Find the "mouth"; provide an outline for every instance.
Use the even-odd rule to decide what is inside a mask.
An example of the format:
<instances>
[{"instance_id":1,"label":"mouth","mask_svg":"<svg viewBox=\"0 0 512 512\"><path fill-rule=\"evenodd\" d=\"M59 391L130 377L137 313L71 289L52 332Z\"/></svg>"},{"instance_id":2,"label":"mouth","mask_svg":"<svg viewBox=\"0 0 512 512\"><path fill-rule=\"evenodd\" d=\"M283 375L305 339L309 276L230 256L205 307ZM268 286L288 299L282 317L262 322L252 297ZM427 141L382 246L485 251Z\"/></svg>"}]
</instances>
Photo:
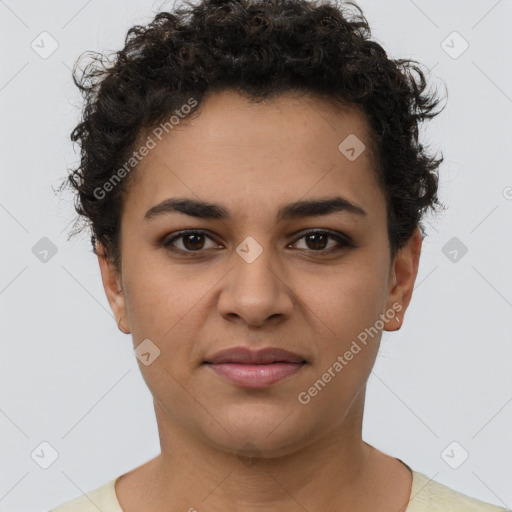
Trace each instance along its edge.
<instances>
[{"instance_id":1,"label":"mouth","mask_svg":"<svg viewBox=\"0 0 512 512\"><path fill-rule=\"evenodd\" d=\"M298 372L308 363L303 357L297 354L277 348L270 348L257 351L253 351L244 347L239 347L218 352L204 362L208 368L219 376L241 387L252 388L261 388L268 387Z\"/></svg>"}]
</instances>

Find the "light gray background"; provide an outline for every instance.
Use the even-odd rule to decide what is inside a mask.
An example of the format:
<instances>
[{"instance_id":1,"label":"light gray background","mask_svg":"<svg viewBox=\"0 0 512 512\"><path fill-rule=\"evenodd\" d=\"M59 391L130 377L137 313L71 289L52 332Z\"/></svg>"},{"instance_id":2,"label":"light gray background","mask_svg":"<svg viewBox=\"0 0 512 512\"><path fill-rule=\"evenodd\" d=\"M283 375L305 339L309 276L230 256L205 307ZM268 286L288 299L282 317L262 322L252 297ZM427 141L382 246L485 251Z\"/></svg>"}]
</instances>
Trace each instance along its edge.
<instances>
[{"instance_id":1,"label":"light gray background","mask_svg":"<svg viewBox=\"0 0 512 512\"><path fill-rule=\"evenodd\" d=\"M3 243L0 271L1 356L0 361L0 511L27 512L45 510L92 489L150 459L160 451L151 397L142 379L132 349L131 336L119 332L103 291L96 257L92 254L87 233L67 242L69 223L75 218L70 195L58 196L53 191L78 159L68 135L79 119L81 100L69 72L78 56L86 50L111 51L121 49L127 29L135 23L148 23L164 3L146 0L34 1L0 0L0 68L1 156L0 221ZM512 342L510 322L512 315L512 176L510 160L512 97L512 75L510 64L512 1L362 0L360 4L377 39L392 57L415 58L433 70L432 80L444 80L449 92L447 109L422 132L423 142L444 152L440 196L449 210L428 224L414 296L401 331L383 334L382 350L369 382L363 437L366 441L442 483L483 500L512 508ZM30 46L43 30L49 32L60 46L44 60ZM456 59L447 54L441 44L455 30L469 43L469 48ZM46 440L59 454L49 469L42 469L30 456ZM57 246L57 253L44 264L31 250L45 236ZM457 262L450 261L441 250L455 236L469 249ZM462 446L449 453L456 462L464 449L470 456L458 469L452 469L441 455L454 440ZM446 43L458 50L461 42L451 36Z\"/></svg>"}]
</instances>

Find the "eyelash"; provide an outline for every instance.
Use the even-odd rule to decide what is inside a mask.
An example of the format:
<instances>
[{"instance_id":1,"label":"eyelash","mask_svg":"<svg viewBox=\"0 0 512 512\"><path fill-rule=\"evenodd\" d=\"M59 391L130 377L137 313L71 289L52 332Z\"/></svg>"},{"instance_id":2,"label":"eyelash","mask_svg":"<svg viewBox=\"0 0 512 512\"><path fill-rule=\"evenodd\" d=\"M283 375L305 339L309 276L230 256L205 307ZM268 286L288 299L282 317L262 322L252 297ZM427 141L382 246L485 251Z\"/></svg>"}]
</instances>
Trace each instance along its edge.
<instances>
[{"instance_id":1,"label":"eyelash","mask_svg":"<svg viewBox=\"0 0 512 512\"><path fill-rule=\"evenodd\" d=\"M326 231L317 230L319 231L308 231L291 243L293 244L312 234L317 234L326 235L328 238L336 241L337 245L328 249L321 249L317 250L311 249L298 249L301 251L305 251L323 254L328 254L339 251L347 247L356 247L348 237ZM188 235L201 235L213 241L215 241L212 237L205 232L200 230L185 230L179 232L171 238L163 242L162 245L167 249L174 252L194 254L195 253L199 254L206 249L191 250L179 249L172 246L173 242Z\"/></svg>"}]
</instances>

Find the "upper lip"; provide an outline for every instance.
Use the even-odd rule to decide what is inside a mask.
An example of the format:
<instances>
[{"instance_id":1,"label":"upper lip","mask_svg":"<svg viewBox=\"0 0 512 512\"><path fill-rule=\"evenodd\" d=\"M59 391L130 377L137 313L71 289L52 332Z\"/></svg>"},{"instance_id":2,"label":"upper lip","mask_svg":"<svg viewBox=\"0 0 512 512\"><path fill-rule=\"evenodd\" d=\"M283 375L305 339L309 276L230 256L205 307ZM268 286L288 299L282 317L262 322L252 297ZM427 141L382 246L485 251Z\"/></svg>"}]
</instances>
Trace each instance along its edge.
<instances>
[{"instance_id":1,"label":"upper lip","mask_svg":"<svg viewBox=\"0 0 512 512\"><path fill-rule=\"evenodd\" d=\"M278 362L297 363L306 362L303 357L295 353L279 348L266 348L255 351L245 347L235 347L219 351L209 358L204 362L214 364L230 363L249 364L269 364Z\"/></svg>"}]
</instances>

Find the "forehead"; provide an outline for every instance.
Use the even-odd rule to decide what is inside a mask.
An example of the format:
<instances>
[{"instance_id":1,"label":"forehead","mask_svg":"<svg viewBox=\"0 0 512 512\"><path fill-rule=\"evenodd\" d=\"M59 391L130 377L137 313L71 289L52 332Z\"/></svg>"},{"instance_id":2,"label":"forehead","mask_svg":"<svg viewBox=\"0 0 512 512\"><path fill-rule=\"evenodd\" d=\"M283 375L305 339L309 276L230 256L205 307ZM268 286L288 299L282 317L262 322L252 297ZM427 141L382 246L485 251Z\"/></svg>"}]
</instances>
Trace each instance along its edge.
<instances>
[{"instance_id":1,"label":"forehead","mask_svg":"<svg viewBox=\"0 0 512 512\"><path fill-rule=\"evenodd\" d=\"M277 209L277 205L310 197L342 195L356 204L374 204L378 207L382 199L373 169L373 160L370 149L369 127L364 116L355 106L336 107L330 102L309 96L283 95L256 103L234 92L225 91L207 96L196 113L178 124L160 140L155 139L156 144L142 160L134 172L132 206L146 209L170 197L187 197L231 205L251 199L261 207Z\"/></svg>"},{"instance_id":2,"label":"forehead","mask_svg":"<svg viewBox=\"0 0 512 512\"><path fill-rule=\"evenodd\" d=\"M313 96L290 92L261 101L255 101L232 91L223 91L207 95L192 119L186 119L172 131L177 139L187 126L195 128L185 135L189 140L215 146L220 149L235 145L239 148L245 147L270 151L280 149L282 153L307 154L318 156L313 149L320 141L322 149L338 150L339 143L350 135L356 135L362 140L369 142L370 129L360 108L353 104L335 104L331 101ZM172 137L165 137L168 143Z\"/></svg>"}]
</instances>

